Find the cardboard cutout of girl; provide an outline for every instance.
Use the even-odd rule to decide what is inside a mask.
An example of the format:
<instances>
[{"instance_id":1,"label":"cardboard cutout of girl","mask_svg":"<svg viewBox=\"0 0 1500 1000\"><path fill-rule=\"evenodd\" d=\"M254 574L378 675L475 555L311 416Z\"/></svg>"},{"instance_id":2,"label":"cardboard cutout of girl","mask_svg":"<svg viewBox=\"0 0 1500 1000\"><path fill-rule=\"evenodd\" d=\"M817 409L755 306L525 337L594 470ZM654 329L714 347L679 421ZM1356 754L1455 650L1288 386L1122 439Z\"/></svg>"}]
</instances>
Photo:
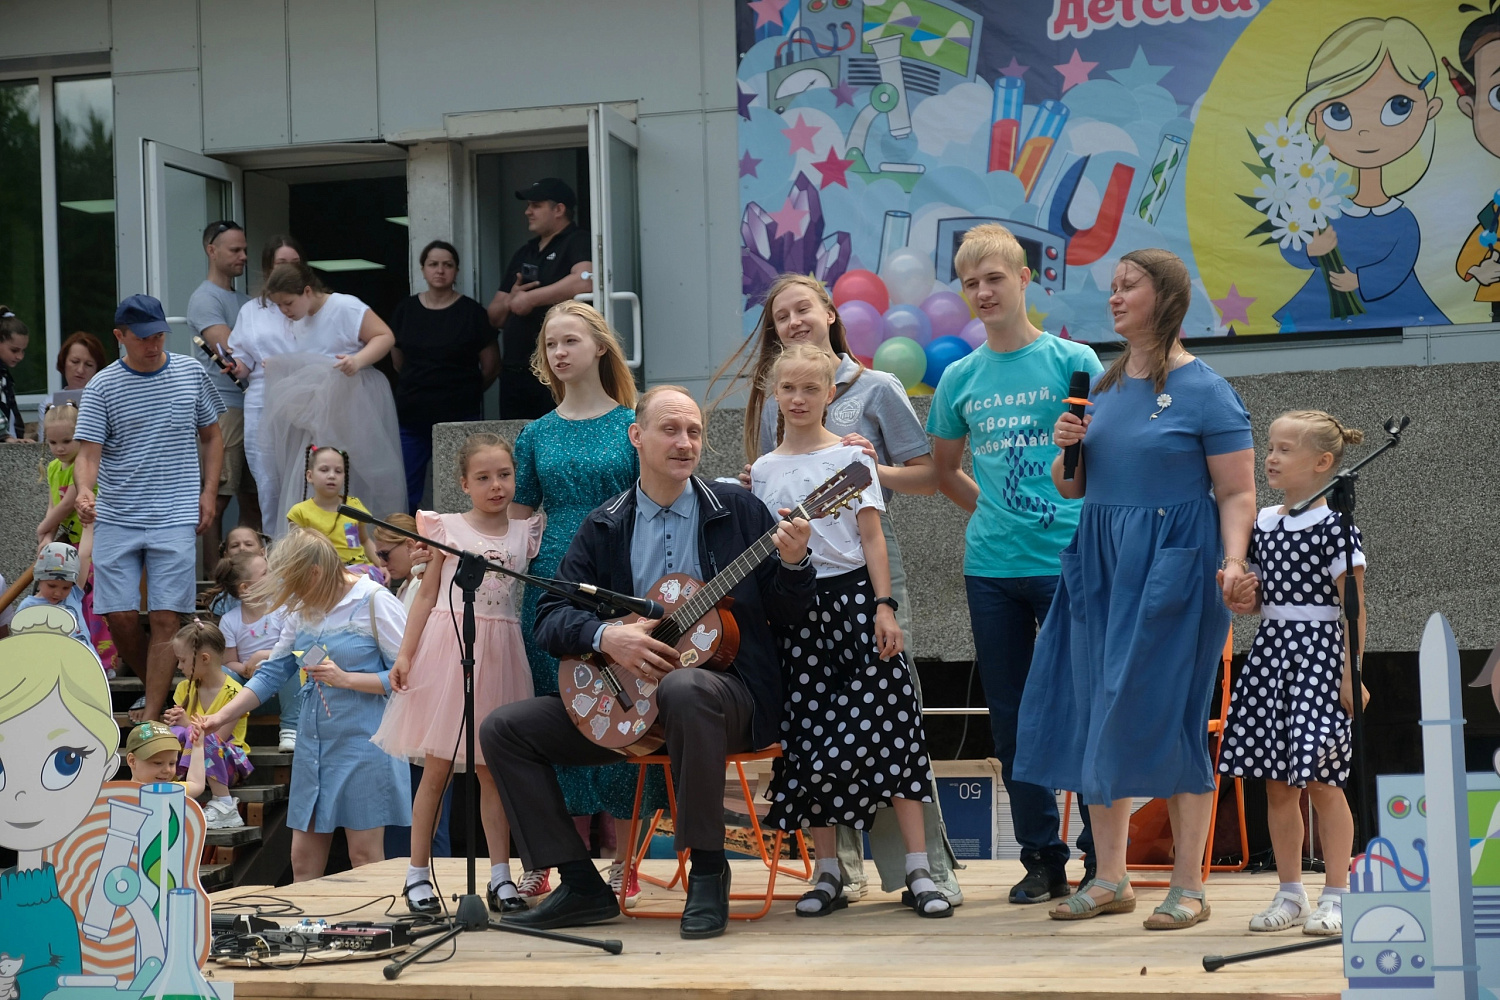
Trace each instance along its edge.
<instances>
[{"instance_id":1,"label":"cardboard cutout of girl","mask_svg":"<svg viewBox=\"0 0 1500 1000\"><path fill-rule=\"evenodd\" d=\"M113 717L108 680L94 651L71 637L73 618L60 607L36 607L16 614L10 637L0 641L0 819L0 844L19 853L18 867L0 874L0 949L22 964L13 982L21 1000L39 1000L57 987L58 976L82 974L82 957L77 914L59 891L57 870L42 859L43 851L67 838L92 810L102 786L117 770L120 730Z\"/></svg>"},{"instance_id":2,"label":"cardboard cutout of girl","mask_svg":"<svg viewBox=\"0 0 1500 1000\"><path fill-rule=\"evenodd\" d=\"M1416 217L1397 196L1415 186L1430 165L1435 139L1435 118L1443 103L1436 95L1437 63L1430 45L1417 27L1403 18L1362 18L1341 26L1318 48L1307 73L1306 91L1289 107L1288 121L1306 126L1336 162L1356 175L1358 189L1336 218L1303 249L1290 246L1281 251L1288 264L1314 272L1296 295L1274 314L1284 332L1326 328L1332 313L1328 283L1340 292L1355 292L1367 310L1346 320L1348 326L1370 328L1446 324L1450 322L1422 287L1414 271L1420 247L1420 231ZM1317 258L1339 247L1346 267L1324 279Z\"/></svg>"}]
</instances>

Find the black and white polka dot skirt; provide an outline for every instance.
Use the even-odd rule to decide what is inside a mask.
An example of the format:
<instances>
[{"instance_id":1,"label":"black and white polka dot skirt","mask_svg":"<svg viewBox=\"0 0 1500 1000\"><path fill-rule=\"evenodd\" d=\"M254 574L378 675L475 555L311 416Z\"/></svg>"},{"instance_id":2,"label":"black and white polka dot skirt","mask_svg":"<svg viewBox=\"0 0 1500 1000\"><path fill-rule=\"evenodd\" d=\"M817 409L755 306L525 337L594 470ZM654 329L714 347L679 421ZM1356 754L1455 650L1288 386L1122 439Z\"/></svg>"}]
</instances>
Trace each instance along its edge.
<instances>
[{"instance_id":1,"label":"black and white polka dot skirt","mask_svg":"<svg viewBox=\"0 0 1500 1000\"><path fill-rule=\"evenodd\" d=\"M1312 782L1344 787L1350 774L1352 741L1351 720L1338 701L1345 655L1341 621L1264 620L1259 627L1251 650L1235 682L1227 727L1220 756L1219 770L1226 775L1281 781L1301 788Z\"/></svg>"},{"instance_id":2,"label":"black and white polka dot skirt","mask_svg":"<svg viewBox=\"0 0 1500 1000\"><path fill-rule=\"evenodd\" d=\"M932 777L917 695L905 654L882 662L874 637L874 595L868 572L864 568L820 580L806 619L794 627L777 629L788 701L782 725L783 757L776 762L770 794L769 822L783 830L833 825L869 828L879 805L888 805L893 795L929 802Z\"/></svg>"}]
</instances>

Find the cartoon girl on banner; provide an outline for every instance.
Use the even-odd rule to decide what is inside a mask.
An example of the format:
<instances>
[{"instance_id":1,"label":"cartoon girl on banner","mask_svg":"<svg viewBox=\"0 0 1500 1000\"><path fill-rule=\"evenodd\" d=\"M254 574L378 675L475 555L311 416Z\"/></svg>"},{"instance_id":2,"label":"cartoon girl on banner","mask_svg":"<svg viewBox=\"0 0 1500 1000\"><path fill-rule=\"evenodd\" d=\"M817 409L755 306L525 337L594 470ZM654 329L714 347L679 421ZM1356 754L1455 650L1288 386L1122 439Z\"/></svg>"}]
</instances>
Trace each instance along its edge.
<instances>
[{"instance_id":1,"label":"cartoon girl on banner","mask_svg":"<svg viewBox=\"0 0 1500 1000\"><path fill-rule=\"evenodd\" d=\"M1443 102L1435 96L1437 61L1422 31L1404 18L1361 18L1339 27L1318 49L1308 69L1306 92L1292 104L1287 116L1292 125L1306 125L1335 162L1355 172L1358 191L1340 207L1343 212L1301 249L1292 244L1281 251L1291 265L1314 272L1295 296L1274 314L1284 332L1326 328L1333 312L1330 291L1355 294L1366 310L1345 320L1350 326L1370 328L1444 324L1450 322L1423 289L1414 271L1420 247L1418 219L1396 196L1414 187L1429 167L1435 142L1434 122ZM1319 258L1338 248L1345 268L1322 275Z\"/></svg>"},{"instance_id":2,"label":"cartoon girl on banner","mask_svg":"<svg viewBox=\"0 0 1500 1000\"><path fill-rule=\"evenodd\" d=\"M43 851L68 837L92 809L101 788L117 769L120 731L113 717L109 687L102 665L90 648L72 638L73 618L62 608L38 607L17 613L10 637L0 643L0 660L8 666L0 680L0 844L19 853L18 867L0 874L0 951L22 962L14 984L21 1000L39 1000L56 989L58 976L82 974L82 954L77 916L59 890L57 869L42 860Z\"/></svg>"}]
</instances>

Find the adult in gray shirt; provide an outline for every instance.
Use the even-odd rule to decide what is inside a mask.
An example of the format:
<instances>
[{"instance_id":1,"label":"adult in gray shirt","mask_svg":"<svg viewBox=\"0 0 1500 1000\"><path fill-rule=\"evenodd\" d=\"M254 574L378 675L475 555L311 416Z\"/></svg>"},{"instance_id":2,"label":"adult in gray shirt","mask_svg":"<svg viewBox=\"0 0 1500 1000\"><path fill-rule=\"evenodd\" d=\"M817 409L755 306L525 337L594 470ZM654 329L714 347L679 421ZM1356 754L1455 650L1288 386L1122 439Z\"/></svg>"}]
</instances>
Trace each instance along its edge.
<instances>
[{"instance_id":1,"label":"adult in gray shirt","mask_svg":"<svg viewBox=\"0 0 1500 1000\"><path fill-rule=\"evenodd\" d=\"M826 411L826 426L849 444L861 446L876 462L887 502L893 492L930 495L936 491L936 469L927 435L899 381L889 374L864 367L849 354L845 332L829 293L815 278L789 274L780 276L770 288L759 328L716 374L716 380L741 362L720 400L736 389L740 378L750 378L751 387L745 415L744 442L747 463L775 449L779 443L779 411L766 383L771 365L785 344L803 341L835 355L841 360L835 376L835 398ZM881 809L870 832L870 847L886 892L903 887L905 846L892 810ZM932 877L951 905L961 905L963 895L952 870L954 864L935 788L932 802L923 805ZM896 618L910 650L914 648L902 553L886 510L881 519L887 546ZM839 827L839 860L848 897L860 899L866 891L862 836L850 827ZM749 488L749 464L739 479ZM912 683L920 688L914 669Z\"/></svg>"},{"instance_id":2,"label":"adult in gray shirt","mask_svg":"<svg viewBox=\"0 0 1500 1000\"><path fill-rule=\"evenodd\" d=\"M208 261L208 276L193 293L187 305L187 320L192 330L212 347L228 351L229 337L241 307L248 301L247 296L234 288L234 280L245 272L247 260L247 241L242 226L228 219L210 223L203 232L203 245ZM219 556L223 516L232 496L240 497L240 523L261 530L261 518L256 485L247 470L244 445L243 394L238 385L209 358L201 361L227 409L220 419L224 453L214 515L203 536L203 577L211 578Z\"/></svg>"}]
</instances>

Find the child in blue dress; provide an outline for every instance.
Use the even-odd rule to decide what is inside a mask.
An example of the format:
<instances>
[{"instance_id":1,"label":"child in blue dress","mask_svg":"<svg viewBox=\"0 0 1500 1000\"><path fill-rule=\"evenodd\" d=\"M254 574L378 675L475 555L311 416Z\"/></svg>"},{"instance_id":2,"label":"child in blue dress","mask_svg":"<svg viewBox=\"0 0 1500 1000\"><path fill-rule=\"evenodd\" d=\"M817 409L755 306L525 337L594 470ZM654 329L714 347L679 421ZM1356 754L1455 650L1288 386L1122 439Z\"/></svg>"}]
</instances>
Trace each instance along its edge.
<instances>
[{"instance_id":1,"label":"child in blue dress","mask_svg":"<svg viewBox=\"0 0 1500 1000\"><path fill-rule=\"evenodd\" d=\"M1265 780L1269 827L1281 883L1271 905L1250 919L1251 931L1274 932L1301 925L1305 934L1331 937L1342 933L1341 897L1347 891L1354 832L1353 818L1343 790L1351 770L1353 683L1346 664L1345 626L1341 621L1341 587L1346 570L1345 521L1322 500L1293 517L1289 507L1323 490L1339 465L1346 444L1358 444L1364 436L1321 411L1287 412L1271 424L1265 470L1269 486L1283 492L1287 503L1261 509L1252 532L1251 556L1256 578L1245 579L1230 603L1232 611L1262 615L1252 648L1236 680L1219 766L1221 774ZM1316 910L1311 907L1301 881L1303 832L1301 793L1306 788L1316 814L1326 869L1326 884ZM1354 529L1353 574L1362 589L1365 561L1358 529Z\"/></svg>"},{"instance_id":2,"label":"child in blue dress","mask_svg":"<svg viewBox=\"0 0 1500 1000\"><path fill-rule=\"evenodd\" d=\"M306 670L287 820L293 830L292 861L295 882L322 876L335 829L344 828L353 867L384 860L384 827L411 825L410 775L406 763L389 756L370 742L381 721L390 690L389 679L406 625L405 610L395 596L368 577L349 573L330 540L318 532L295 529L272 549L269 575L250 592L257 605L287 608L287 623L271 655L235 697L219 711L192 721L213 732L273 696L296 669Z\"/></svg>"}]
</instances>

